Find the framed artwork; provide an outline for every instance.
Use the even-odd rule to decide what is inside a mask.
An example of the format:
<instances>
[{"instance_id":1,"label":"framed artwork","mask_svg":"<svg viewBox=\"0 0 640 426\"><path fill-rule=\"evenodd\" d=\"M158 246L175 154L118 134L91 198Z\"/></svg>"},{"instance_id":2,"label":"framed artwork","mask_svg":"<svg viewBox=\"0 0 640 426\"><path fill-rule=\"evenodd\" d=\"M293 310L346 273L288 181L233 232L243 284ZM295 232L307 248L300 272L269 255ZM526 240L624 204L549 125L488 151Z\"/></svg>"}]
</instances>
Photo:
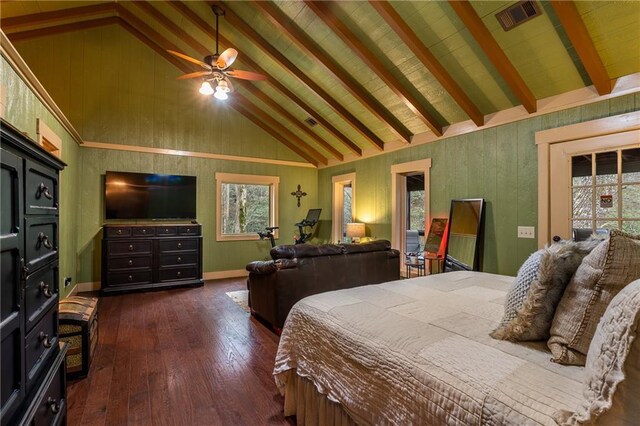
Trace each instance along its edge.
<instances>
[{"instance_id":1,"label":"framed artwork","mask_svg":"<svg viewBox=\"0 0 640 426\"><path fill-rule=\"evenodd\" d=\"M444 234L447 225L448 219L446 218L433 218L429 230L425 243L424 251L432 253L438 253Z\"/></svg>"}]
</instances>

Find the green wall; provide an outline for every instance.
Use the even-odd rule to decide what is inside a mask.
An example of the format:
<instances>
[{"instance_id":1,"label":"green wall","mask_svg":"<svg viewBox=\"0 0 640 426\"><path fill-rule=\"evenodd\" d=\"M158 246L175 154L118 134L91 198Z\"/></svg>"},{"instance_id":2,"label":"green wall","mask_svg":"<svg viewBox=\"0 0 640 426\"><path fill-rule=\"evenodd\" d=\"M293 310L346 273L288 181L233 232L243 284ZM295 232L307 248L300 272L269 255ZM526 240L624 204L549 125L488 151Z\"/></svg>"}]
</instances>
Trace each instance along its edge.
<instances>
[{"instance_id":1,"label":"green wall","mask_svg":"<svg viewBox=\"0 0 640 426\"><path fill-rule=\"evenodd\" d=\"M26 132L31 139L36 140L37 118L43 120L46 125L62 138L62 160L68 165L61 173L60 181L59 252L61 297L66 297L77 283L76 274L77 263L76 250L76 228L79 198L76 190L78 177L77 168L79 161L79 147L72 137L41 102L4 58L0 57L0 81L7 89L7 101L5 119L22 132ZM72 285L63 289L63 277L73 277Z\"/></svg>"},{"instance_id":2,"label":"green wall","mask_svg":"<svg viewBox=\"0 0 640 426\"><path fill-rule=\"evenodd\" d=\"M330 221L332 175L356 172L356 220L367 223L369 236L391 239L391 165L428 158L432 160L430 188L431 192L430 206L432 217L448 217L451 198L472 198L481 197L487 199L483 271L514 275L520 265L537 247L537 239L517 239L517 226L537 226L537 150L534 140L537 131L619 114L640 109L640 94L632 94L608 100L544 115L451 138L320 170L318 174L319 203L323 210L322 220ZM321 238L330 239L330 227L325 226Z\"/></svg>"},{"instance_id":3,"label":"green wall","mask_svg":"<svg viewBox=\"0 0 640 426\"><path fill-rule=\"evenodd\" d=\"M17 49L85 141L193 151L304 162L304 160L224 103L217 102L211 97L205 98L197 93L197 81L176 81L179 70L119 26L115 25L57 35L16 43ZM76 231L77 282L95 282L100 280L101 228L104 223L104 174L106 170L192 175L197 176L197 221L203 225L203 272L243 269L249 261L268 257L269 243L264 241L217 242L215 228L215 172L280 176L279 223L282 227L281 242L292 242L295 223L304 217L308 208L316 207L317 197L317 169L309 168L99 149L80 147L76 169L79 179L76 190L78 215L74 223ZM291 194L299 183L309 195L302 199L300 209Z\"/></svg>"}]
</instances>

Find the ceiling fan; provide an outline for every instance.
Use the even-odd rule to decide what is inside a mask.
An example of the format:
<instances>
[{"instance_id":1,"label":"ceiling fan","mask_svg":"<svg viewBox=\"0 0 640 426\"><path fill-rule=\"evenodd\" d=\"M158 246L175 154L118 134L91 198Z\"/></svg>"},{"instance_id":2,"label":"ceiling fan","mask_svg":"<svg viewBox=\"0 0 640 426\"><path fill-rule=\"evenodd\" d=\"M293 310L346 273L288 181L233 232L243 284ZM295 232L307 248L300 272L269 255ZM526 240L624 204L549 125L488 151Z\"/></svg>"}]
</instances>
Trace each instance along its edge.
<instances>
[{"instance_id":1,"label":"ceiling fan","mask_svg":"<svg viewBox=\"0 0 640 426\"><path fill-rule=\"evenodd\" d=\"M218 45L218 22L220 16L224 16L225 12L221 7L213 4L212 9L216 17L216 54L205 56L202 61L188 56L182 53L171 50L167 50L167 52L180 58L200 66L206 70L189 73L179 76L178 79L202 78L203 82L199 90L200 94L207 95L213 94L218 99L224 100L228 98L228 93L233 92L234 89L229 77L247 80L265 80L268 78L261 74L248 71L236 70L229 68L237 58L238 54L237 50L229 48L219 54Z\"/></svg>"}]
</instances>

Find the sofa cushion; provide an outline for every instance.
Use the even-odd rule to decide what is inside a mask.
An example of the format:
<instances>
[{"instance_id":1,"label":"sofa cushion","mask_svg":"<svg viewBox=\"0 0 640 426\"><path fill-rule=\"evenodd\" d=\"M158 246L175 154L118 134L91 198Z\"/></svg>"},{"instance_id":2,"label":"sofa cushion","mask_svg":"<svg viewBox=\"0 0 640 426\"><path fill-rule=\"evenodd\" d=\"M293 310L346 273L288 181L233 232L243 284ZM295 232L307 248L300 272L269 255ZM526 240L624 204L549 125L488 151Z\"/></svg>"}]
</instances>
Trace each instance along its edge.
<instances>
[{"instance_id":1,"label":"sofa cushion","mask_svg":"<svg viewBox=\"0 0 640 426\"><path fill-rule=\"evenodd\" d=\"M273 260L283 258L290 259L335 255L344 254L344 246L331 244L318 245L304 244L298 244L296 245L283 245L277 246L271 249L270 254Z\"/></svg>"},{"instance_id":2,"label":"sofa cushion","mask_svg":"<svg viewBox=\"0 0 640 426\"><path fill-rule=\"evenodd\" d=\"M501 324L490 335L496 339L520 341L547 340L555 311L566 286L586 255L602 240L598 239L590 239L583 242L574 242L570 240L560 241L534 253L525 261L518 273L517 279L507 296L505 303L505 313Z\"/></svg>"},{"instance_id":3,"label":"sofa cushion","mask_svg":"<svg viewBox=\"0 0 640 426\"><path fill-rule=\"evenodd\" d=\"M633 236L617 230L612 230L608 239L594 249L583 261L568 285L560 301L553 320L548 345L553 354L555 362L572 365L584 365L589 347L599 321L613 297L630 282L640 278L640 236Z\"/></svg>"},{"instance_id":4,"label":"sofa cushion","mask_svg":"<svg viewBox=\"0 0 640 426\"><path fill-rule=\"evenodd\" d=\"M598 420L600 424L635 424L640 418L640 407L637 397L640 392L640 340L637 335L640 330L640 280L636 280L620 291L609 304L597 328L588 350L583 388L584 398L574 412L562 410L554 416L557 422L562 425L580 425L591 424Z\"/></svg>"},{"instance_id":5,"label":"sofa cushion","mask_svg":"<svg viewBox=\"0 0 640 426\"><path fill-rule=\"evenodd\" d=\"M356 253L361 253L379 251L385 251L391 249L391 243L387 240L377 240L373 241L359 244L342 244L345 254Z\"/></svg>"}]
</instances>

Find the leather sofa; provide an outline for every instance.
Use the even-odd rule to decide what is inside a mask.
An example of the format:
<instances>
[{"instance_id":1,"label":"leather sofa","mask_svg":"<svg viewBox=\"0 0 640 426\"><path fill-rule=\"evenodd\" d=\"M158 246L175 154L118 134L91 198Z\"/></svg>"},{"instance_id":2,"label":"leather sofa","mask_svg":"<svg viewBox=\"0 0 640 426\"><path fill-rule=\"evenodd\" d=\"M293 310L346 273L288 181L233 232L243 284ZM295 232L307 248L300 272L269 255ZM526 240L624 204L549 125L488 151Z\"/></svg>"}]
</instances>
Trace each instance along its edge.
<instances>
[{"instance_id":1,"label":"leather sofa","mask_svg":"<svg viewBox=\"0 0 640 426\"><path fill-rule=\"evenodd\" d=\"M251 262L246 267L250 274L248 280L249 304L254 315L264 320L277 330L282 328L289 312L295 303L308 296L324 292L396 280L400 279L400 263L399 252L391 247L390 242L385 239L362 244L314 245L304 244L275 246L270 253L273 260Z\"/></svg>"}]
</instances>

